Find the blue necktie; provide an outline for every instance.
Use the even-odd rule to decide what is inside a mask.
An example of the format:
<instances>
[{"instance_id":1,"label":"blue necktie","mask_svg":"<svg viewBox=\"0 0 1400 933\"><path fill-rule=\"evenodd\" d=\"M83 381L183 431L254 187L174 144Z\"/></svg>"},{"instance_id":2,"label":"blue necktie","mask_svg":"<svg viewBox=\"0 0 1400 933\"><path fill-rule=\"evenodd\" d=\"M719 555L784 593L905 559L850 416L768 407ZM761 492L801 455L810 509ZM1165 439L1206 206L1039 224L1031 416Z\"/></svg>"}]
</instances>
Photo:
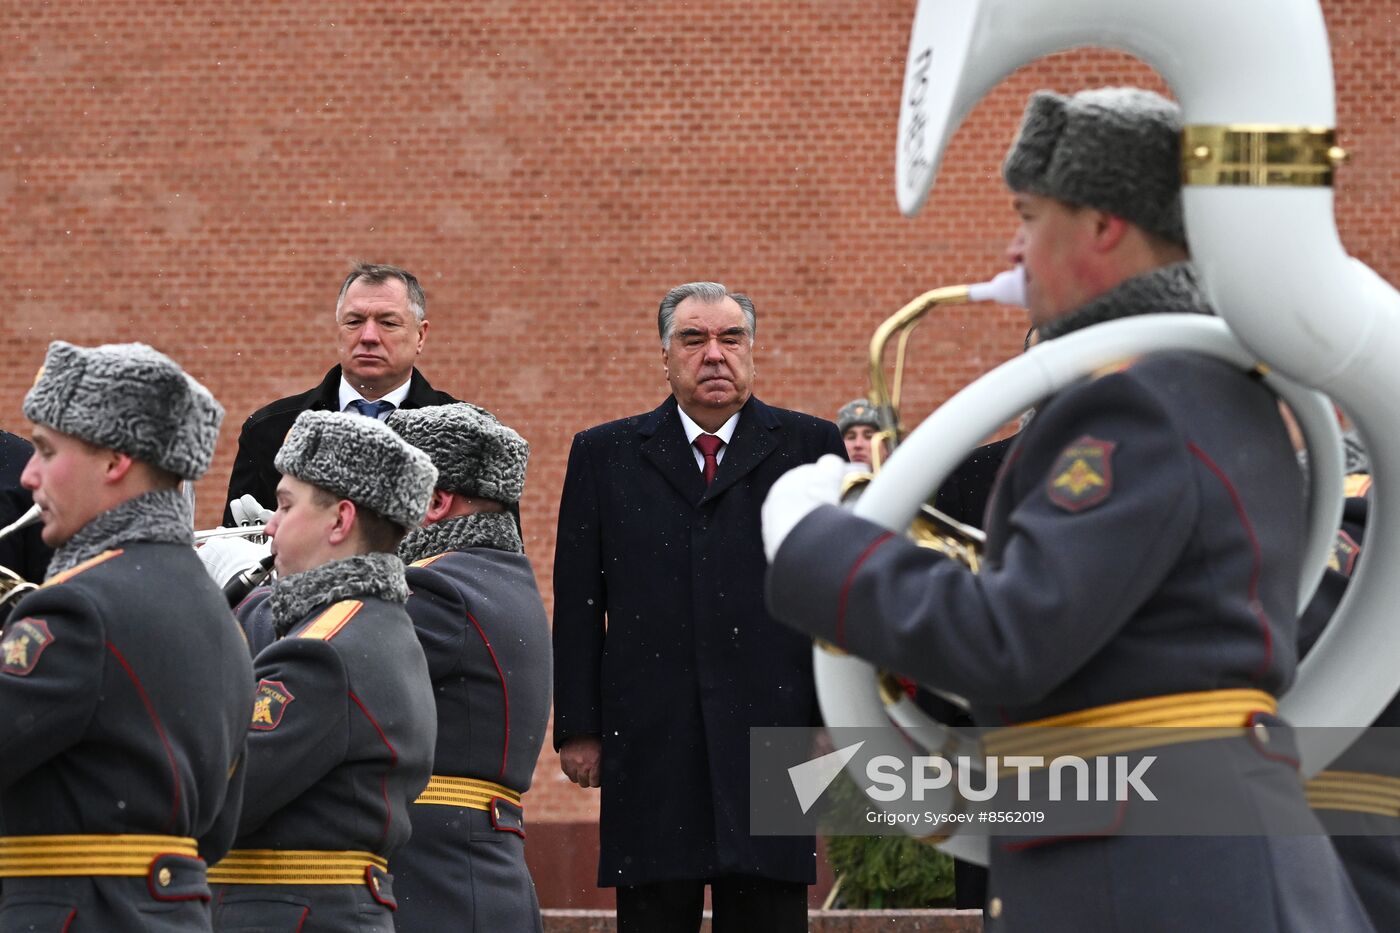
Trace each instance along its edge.
<instances>
[{"instance_id":1,"label":"blue necktie","mask_svg":"<svg viewBox=\"0 0 1400 933\"><path fill-rule=\"evenodd\" d=\"M349 403L349 409L357 413L377 420L381 414L391 411L395 406L391 403L383 400L371 402L356 398Z\"/></svg>"}]
</instances>

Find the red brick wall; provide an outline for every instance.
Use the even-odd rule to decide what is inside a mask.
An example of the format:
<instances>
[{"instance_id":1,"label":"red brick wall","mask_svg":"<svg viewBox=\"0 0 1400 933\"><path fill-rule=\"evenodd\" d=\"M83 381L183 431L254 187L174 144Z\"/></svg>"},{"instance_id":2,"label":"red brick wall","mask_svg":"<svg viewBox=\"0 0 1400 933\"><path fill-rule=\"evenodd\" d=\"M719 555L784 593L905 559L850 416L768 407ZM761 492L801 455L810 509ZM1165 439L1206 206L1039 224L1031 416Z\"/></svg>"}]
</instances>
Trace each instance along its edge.
<instances>
[{"instance_id":1,"label":"red brick wall","mask_svg":"<svg viewBox=\"0 0 1400 933\"><path fill-rule=\"evenodd\" d=\"M653 321L657 299L677 282L712 277L753 294L760 313L757 390L767 401L828 415L863 388L863 348L876 321L925 288L987 277L999 269L1012 222L996 169L1029 90L1156 80L1120 54L1069 52L1021 70L979 106L955 139L932 201L916 220L901 219L891 195L894 129L911 0L763 0L647 3L407 0L389 3L110 2L90 4L12 4L5 21L0 110L0 342L10 362L0 375L0 424L25 431L18 405L48 341L147 341L172 354L213 389L230 411L212 474L199 486L201 523L215 523L241 418L271 398L310 387L331 363L333 297L351 256L398 263L415 270L428 289L432 327L422 368L439 387L490 407L532 441L533 455L523 511L529 549L547 593L556 505L570 435L585 426L655 406L665 393ZM1393 282L1400 282L1400 31L1393 0L1328 0L1324 5L1335 49L1342 142L1355 154L1336 191L1345 245ZM982 307L941 312L921 333L923 367L908 408L921 412L1018 349L1024 327L1019 312ZM592 796L565 786L547 754L532 799L533 820L589 817Z\"/></svg>"}]
</instances>

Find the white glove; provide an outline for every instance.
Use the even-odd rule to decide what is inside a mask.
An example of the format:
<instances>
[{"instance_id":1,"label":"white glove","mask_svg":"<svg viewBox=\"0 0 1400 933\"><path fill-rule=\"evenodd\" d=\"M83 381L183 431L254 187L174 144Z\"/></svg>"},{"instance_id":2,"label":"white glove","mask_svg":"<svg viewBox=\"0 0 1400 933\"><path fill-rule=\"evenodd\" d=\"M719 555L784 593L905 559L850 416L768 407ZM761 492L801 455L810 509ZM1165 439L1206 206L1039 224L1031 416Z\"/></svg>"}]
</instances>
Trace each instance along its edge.
<instances>
[{"instance_id":1,"label":"white glove","mask_svg":"<svg viewBox=\"0 0 1400 933\"><path fill-rule=\"evenodd\" d=\"M271 553L269 543L258 544L239 536L211 537L195 550L210 576L221 588L240 573L256 566Z\"/></svg>"},{"instance_id":2,"label":"white glove","mask_svg":"<svg viewBox=\"0 0 1400 933\"><path fill-rule=\"evenodd\" d=\"M834 454L826 454L814 463L796 467L779 478L771 488L761 508L761 522L765 553L771 563L785 538L805 516L822 504L839 505L844 476L849 472L863 472L866 465L849 463Z\"/></svg>"},{"instance_id":3,"label":"white glove","mask_svg":"<svg viewBox=\"0 0 1400 933\"><path fill-rule=\"evenodd\" d=\"M245 494L238 499L230 500L229 507L234 523L239 526L258 525L266 524L274 516L274 510L265 508L250 494Z\"/></svg>"}]
</instances>

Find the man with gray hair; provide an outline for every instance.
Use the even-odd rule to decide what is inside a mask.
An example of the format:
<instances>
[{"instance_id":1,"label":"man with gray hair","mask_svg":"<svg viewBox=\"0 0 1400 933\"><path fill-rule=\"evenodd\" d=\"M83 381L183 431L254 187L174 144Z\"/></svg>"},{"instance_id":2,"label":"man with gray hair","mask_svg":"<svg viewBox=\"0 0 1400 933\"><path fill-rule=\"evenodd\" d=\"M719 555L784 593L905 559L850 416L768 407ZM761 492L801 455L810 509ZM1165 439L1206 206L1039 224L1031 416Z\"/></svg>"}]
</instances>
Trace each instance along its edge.
<instances>
[{"instance_id":1,"label":"man with gray hair","mask_svg":"<svg viewBox=\"0 0 1400 933\"><path fill-rule=\"evenodd\" d=\"M343 281L334 307L339 361L312 390L274 401L252 413L243 425L228 490L223 525L259 522L262 518L260 507L272 503L279 476L272 459L298 415L304 411L349 411L383 420L391 410L453 403L457 399L433 388L414 365L424 349L428 327L426 295L418 279L409 271L392 265L357 262Z\"/></svg>"},{"instance_id":2,"label":"man with gray hair","mask_svg":"<svg viewBox=\"0 0 1400 933\"><path fill-rule=\"evenodd\" d=\"M191 509L178 484L203 476L211 461L223 410L211 394L168 357L141 343L82 348L56 340L23 404L36 448L20 478L42 512L44 542L55 549L43 588L22 598L5 623L0 641L0 803L6 836L0 837L0 931L75 929L177 931L210 930L206 864L218 861L233 843L244 784L243 756L254 682L247 650L221 592L203 572L193 549Z\"/></svg>"},{"instance_id":3,"label":"man with gray hair","mask_svg":"<svg viewBox=\"0 0 1400 933\"><path fill-rule=\"evenodd\" d=\"M426 653L438 708L438 728L433 777L411 811L414 836L393 862L400 906L395 921L404 930L453 930L469 933L540 930L542 916L526 860L523 796L529 789L548 724L552 677L549 620L508 506L520 500L530 447L517 432L466 403L392 413L387 425L429 456L440 473L422 526L411 531L399 547L411 593L406 607Z\"/></svg>"},{"instance_id":4,"label":"man with gray hair","mask_svg":"<svg viewBox=\"0 0 1400 933\"><path fill-rule=\"evenodd\" d=\"M600 885L615 888L621 933L698 930L706 883L712 886L715 930L806 931L806 887L814 881L813 839L749 835L748 731L755 726L806 726L816 722L809 641L775 625L762 606L763 559L757 510L773 481L791 467L845 450L833 423L766 405L752 395L755 313L751 300L716 283L699 281L672 289L661 302L656 319L671 397L653 411L595 427L574 436L561 500L554 571L555 737L565 775L583 787L602 787Z\"/></svg>"},{"instance_id":5,"label":"man with gray hair","mask_svg":"<svg viewBox=\"0 0 1400 933\"><path fill-rule=\"evenodd\" d=\"M1370 927L1317 821L1307 812L1291 730L1277 715L1277 697L1293 681L1298 585L1304 527L1302 481L1274 395L1253 374L1195 352L1147 353L1070 386L1038 406L1001 469L987 512L988 533L980 574L837 507L842 464L821 463L798 469L776 485L764 507L764 544L772 562L766 598L778 618L918 682L967 698L975 721L988 726L1153 728L1154 748L1097 746L1089 753L1067 738L1058 753L1091 757L1151 751L1159 774L1192 753L1192 765L1153 785L1154 800L1082 808L1072 831L1049 829L990 844L989 930L1365 930ZM1043 341L1124 317L1155 312L1211 313L1188 261L1180 200L1179 109L1160 95L1133 88L1106 88L1067 96L1039 91L1033 97L1002 169L1020 225L1007 251L1025 267L1029 316ZM1184 726L1215 727L1207 742ZM1199 816L1212 812L1219 824L1202 827Z\"/></svg>"},{"instance_id":6,"label":"man with gray hair","mask_svg":"<svg viewBox=\"0 0 1400 933\"><path fill-rule=\"evenodd\" d=\"M387 860L410 836L409 809L430 778L437 715L425 657L403 605L408 596L403 564L394 551L407 530L422 521L438 474L429 460L377 420L331 412L303 412L277 455L277 511L268 525L279 579L264 600L248 599L239 610L242 621L265 614L277 640L256 653L256 694L248 724L247 770L249 786L235 849L209 873L216 887L214 929L327 931L358 930L392 931L395 902Z\"/></svg>"}]
</instances>

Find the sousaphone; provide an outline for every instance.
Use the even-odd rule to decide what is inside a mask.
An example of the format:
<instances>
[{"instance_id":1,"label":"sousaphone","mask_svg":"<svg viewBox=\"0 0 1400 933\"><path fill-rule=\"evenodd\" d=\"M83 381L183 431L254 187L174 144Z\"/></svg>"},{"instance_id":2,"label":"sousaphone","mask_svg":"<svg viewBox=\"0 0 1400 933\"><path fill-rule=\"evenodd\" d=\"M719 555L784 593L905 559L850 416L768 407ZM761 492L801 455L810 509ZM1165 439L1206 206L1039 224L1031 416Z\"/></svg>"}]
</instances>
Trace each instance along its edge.
<instances>
[{"instance_id":1,"label":"sousaphone","mask_svg":"<svg viewBox=\"0 0 1400 933\"><path fill-rule=\"evenodd\" d=\"M1383 571L1400 557L1400 500L1388 501L1390 478L1400 466L1400 437L1389 411L1400 392L1400 293L1342 249L1333 215L1332 175L1344 155L1336 146L1333 78L1326 29L1317 0L1178 0L1173 4L1128 0L920 0L907 59L897 147L896 193L903 213L915 215L929 195L946 145L963 118L987 92L1014 69L1044 55L1084 45L1111 48L1137 55L1163 75L1183 108L1183 213L1195 263L1220 319L1158 315L1095 326L1033 349L979 379L950 399L899 445L856 503L856 514L902 532L965 454L1006 420L1101 365L1145 352L1189 348L1261 370L1302 421L1312 462L1309 529L1299 598L1307 600L1321 576L1341 505L1341 460L1336 428L1323 393L1348 412L1369 451L1374 479L1366 542L1337 613L1280 702L1280 714L1297 726L1347 727L1298 731L1302 772L1310 777L1343 751L1358 729L1370 723L1400 687L1400 626L1393 624L1393 606L1400 602L1400 577ZM890 722L874 671L864 662L818 648L815 654L819 697L827 724L870 726ZM962 858L985 862L986 838L953 837L940 845ZM920 714L896 700L896 718L917 726ZM888 748L867 751L908 754L892 730ZM966 805L950 795L931 804L949 811Z\"/></svg>"}]
</instances>

